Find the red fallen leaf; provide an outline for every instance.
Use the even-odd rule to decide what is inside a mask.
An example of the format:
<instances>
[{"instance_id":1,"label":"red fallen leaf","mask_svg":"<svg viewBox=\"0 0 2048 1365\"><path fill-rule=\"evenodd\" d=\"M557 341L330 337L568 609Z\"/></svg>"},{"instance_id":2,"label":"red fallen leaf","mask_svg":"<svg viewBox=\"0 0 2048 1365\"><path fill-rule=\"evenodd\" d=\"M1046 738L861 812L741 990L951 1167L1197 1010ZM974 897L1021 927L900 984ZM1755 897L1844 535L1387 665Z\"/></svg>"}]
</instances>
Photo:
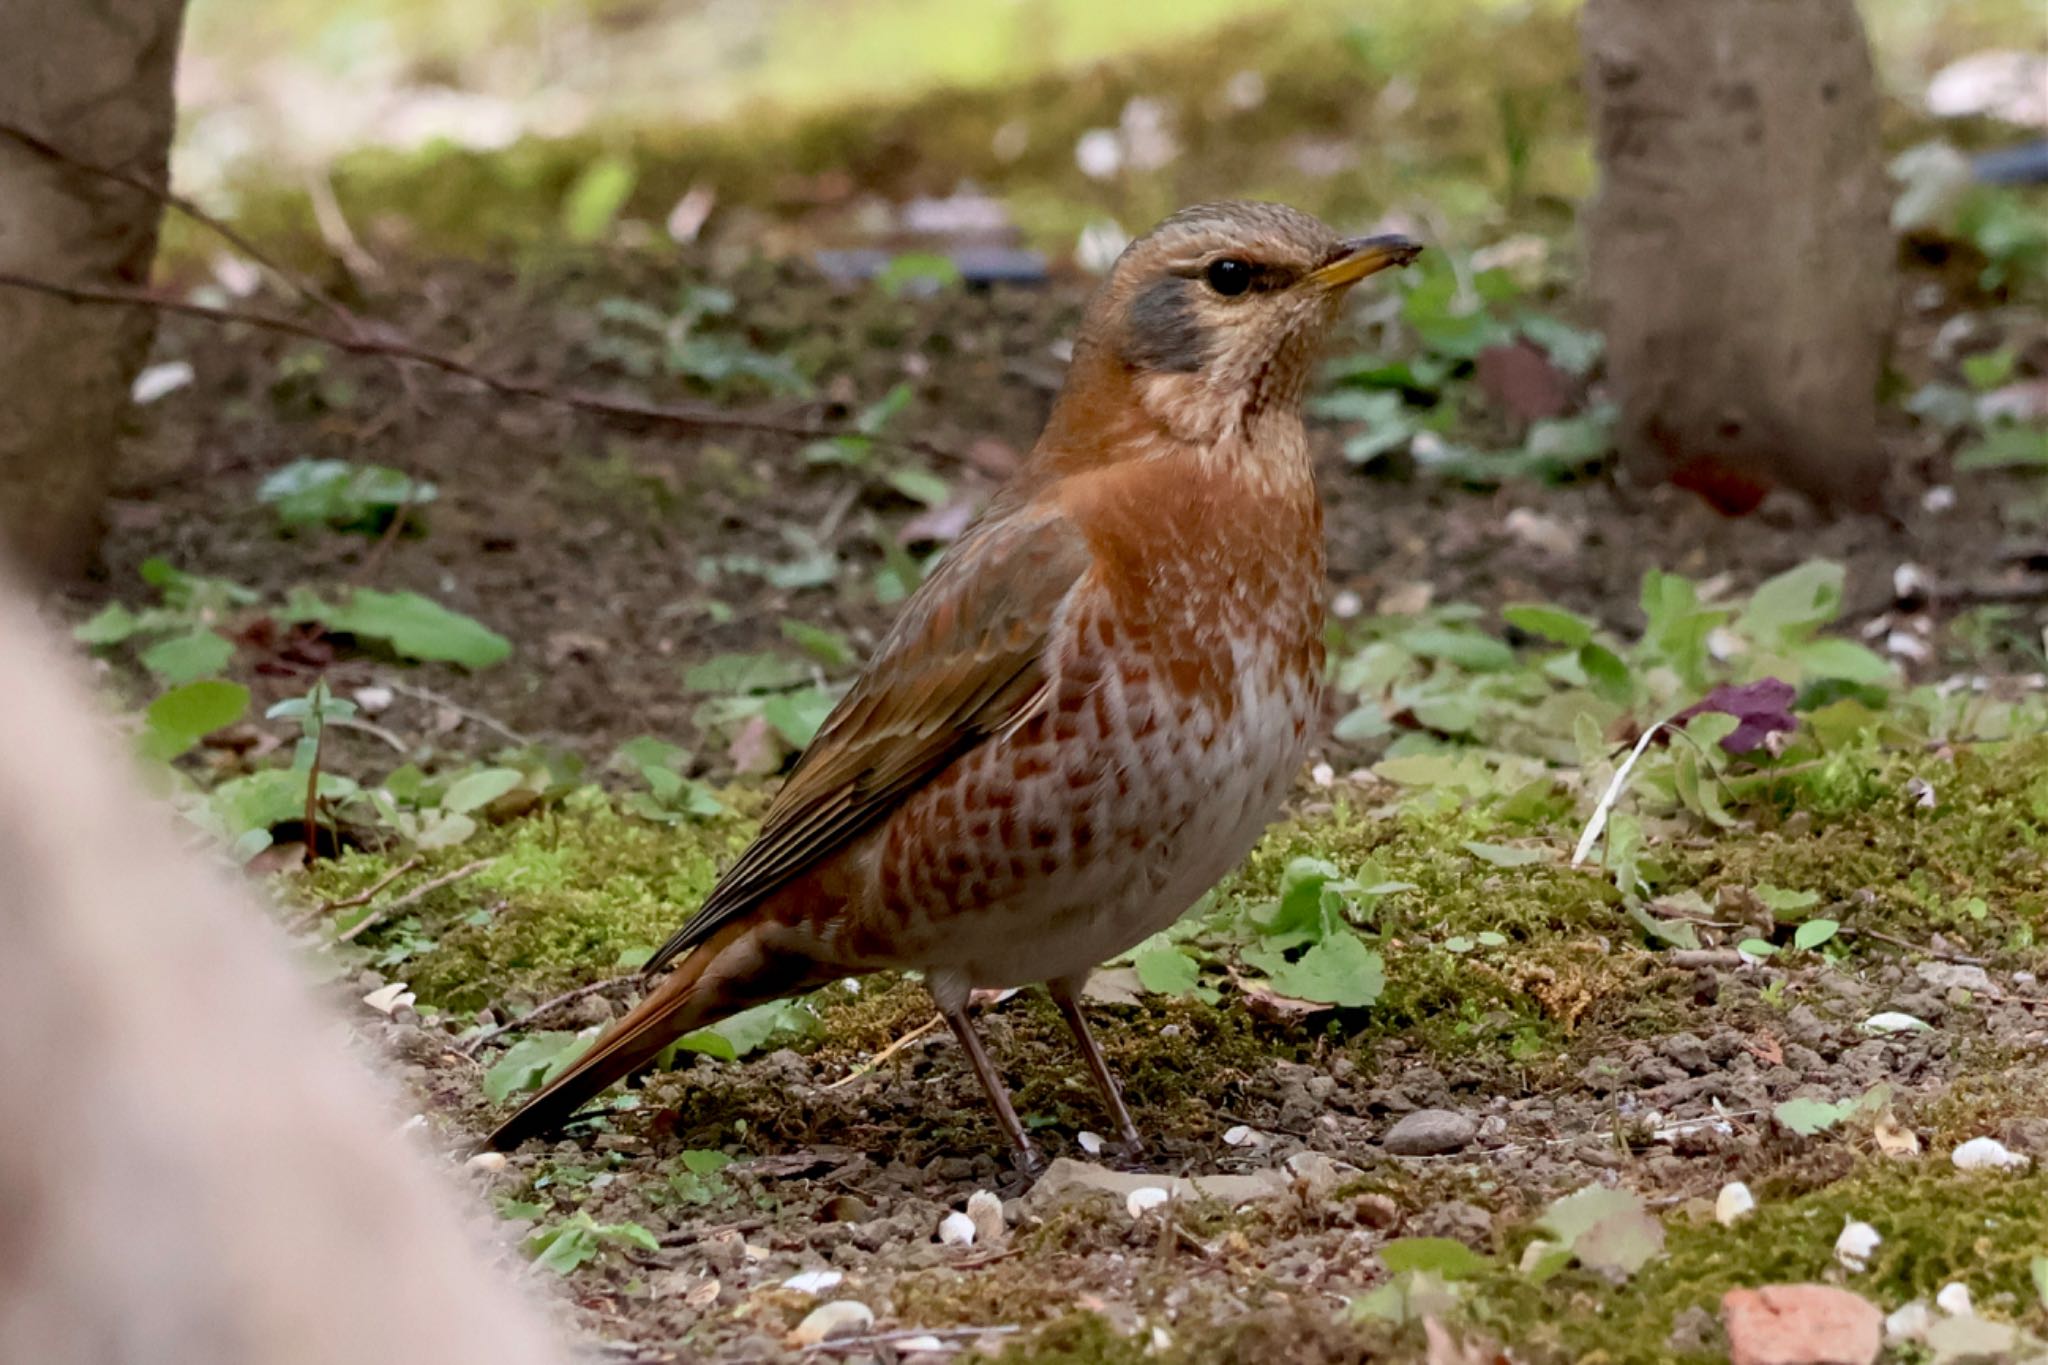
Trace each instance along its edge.
<instances>
[{"instance_id":1,"label":"red fallen leaf","mask_svg":"<svg viewBox=\"0 0 2048 1365\"><path fill-rule=\"evenodd\" d=\"M1476 380L1489 399L1521 423L1562 416L1572 408L1575 394L1574 383L1541 349L1524 340L1483 349L1475 359Z\"/></svg>"},{"instance_id":2,"label":"red fallen leaf","mask_svg":"<svg viewBox=\"0 0 2048 1365\"><path fill-rule=\"evenodd\" d=\"M774 771L781 761L781 751L772 730L763 716L753 715L741 722L728 747L728 756L736 771L743 775L757 776Z\"/></svg>"},{"instance_id":3,"label":"red fallen leaf","mask_svg":"<svg viewBox=\"0 0 2048 1365\"><path fill-rule=\"evenodd\" d=\"M1729 1290L1722 1300L1722 1317L1727 1330L1732 1365L1873 1365L1883 1348L1883 1311L1849 1290L1818 1284L1793 1284Z\"/></svg>"},{"instance_id":4,"label":"red fallen leaf","mask_svg":"<svg viewBox=\"0 0 2048 1365\"><path fill-rule=\"evenodd\" d=\"M1694 716L1706 713L1721 713L1736 717L1739 727L1721 740L1721 748L1732 754L1746 754L1764 746L1771 733L1795 731L1799 722L1790 709L1797 692L1790 684L1775 678L1765 678L1749 684L1718 686L1700 701L1671 717L1672 724L1681 724Z\"/></svg>"},{"instance_id":5,"label":"red fallen leaf","mask_svg":"<svg viewBox=\"0 0 2048 1365\"><path fill-rule=\"evenodd\" d=\"M982 502L981 494L971 491L960 494L937 506L928 508L903 523L897 534L898 543L906 546L916 544L949 544L963 532L972 521Z\"/></svg>"}]
</instances>

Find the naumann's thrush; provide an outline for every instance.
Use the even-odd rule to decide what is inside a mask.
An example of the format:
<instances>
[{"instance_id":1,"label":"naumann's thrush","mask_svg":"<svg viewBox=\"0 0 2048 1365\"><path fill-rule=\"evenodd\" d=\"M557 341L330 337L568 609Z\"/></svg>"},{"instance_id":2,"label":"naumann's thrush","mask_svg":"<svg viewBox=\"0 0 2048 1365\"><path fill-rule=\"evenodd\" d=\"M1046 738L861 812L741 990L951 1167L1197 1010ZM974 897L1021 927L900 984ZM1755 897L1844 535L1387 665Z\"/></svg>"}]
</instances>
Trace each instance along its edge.
<instances>
[{"instance_id":1,"label":"naumann's thrush","mask_svg":"<svg viewBox=\"0 0 2048 1365\"><path fill-rule=\"evenodd\" d=\"M587 1100L648 1064L677 1037L753 1005L880 969L918 969L1027 1167L1036 1156L967 1014L970 991L1045 981L1131 1150L1140 1139L1077 1003L1090 969L1169 925L1250 850L1298 771L1321 698L1324 557L1321 512L1300 413L1303 388L1347 289L1368 275L1411 260L1420 248L1397 236L1345 240L1313 217L1280 205L1228 201L1184 209L1126 248L1087 309L1063 392L1025 464L911 598L858 681L828 717L770 808L759 835L646 968L658 977L643 1001L490 1136L500 1149L559 1127Z\"/></svg>"}]
</instances>

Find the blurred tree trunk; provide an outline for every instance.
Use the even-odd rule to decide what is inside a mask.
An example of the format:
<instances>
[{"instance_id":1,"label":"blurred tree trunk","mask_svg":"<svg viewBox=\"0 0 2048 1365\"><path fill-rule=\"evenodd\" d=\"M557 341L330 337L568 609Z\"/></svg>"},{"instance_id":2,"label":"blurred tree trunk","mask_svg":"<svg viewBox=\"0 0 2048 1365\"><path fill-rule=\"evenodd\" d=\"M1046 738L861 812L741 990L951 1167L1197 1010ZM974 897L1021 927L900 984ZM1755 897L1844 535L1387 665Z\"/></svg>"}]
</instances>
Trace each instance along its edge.
<instances>
[{"instance_id":1,"label":"blurred tree trunk","mask_svg":"<svg viewBox=\"0 0 2048 1365\"><path fill-rule=\"evenodd\" d=\"M77 304L0 286L0 542L27 571L47 578L78 573L90 565L98 547L102 512L130 386L147 353L155 322L148 310ZM172 81L185 0L0 0L0 120L26 129L87 163L165 183L174 121ZM160 204L141 192L60 164L0 135L0 268L79 286L142 285L148 279L161 213Z\"/></svg>"},{"instance_id":2,"label":"blurred tree trunk","mask_svg":"<svg viewBox=\"0 0 2048 1365\"><path fill-rule=\"evenodd\" d=\"M1880 505L1887 471L1876 437L1876 401L1896 287L1878 128L1879 104L1867 44L1853 0L1587 0L1581 30L1602 188L1586 215L1590 276L1608 338L1608 371L1622 412L1618 438L1624 472L1638 482L1673 482L1696 489L1727 511L1747 511L1773 486L1789 486L1832 505Z\"/></svg>"}]
</instances>

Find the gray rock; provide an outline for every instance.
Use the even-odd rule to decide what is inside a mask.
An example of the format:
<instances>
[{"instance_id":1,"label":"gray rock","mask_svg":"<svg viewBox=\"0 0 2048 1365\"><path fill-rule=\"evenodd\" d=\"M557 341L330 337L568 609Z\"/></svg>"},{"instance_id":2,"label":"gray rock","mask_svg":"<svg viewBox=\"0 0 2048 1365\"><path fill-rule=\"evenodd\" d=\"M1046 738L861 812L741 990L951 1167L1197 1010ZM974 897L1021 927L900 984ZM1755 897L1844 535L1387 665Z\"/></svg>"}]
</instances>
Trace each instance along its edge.
<instances>
[{"instance_id":1,"label":"gray rock","mask_svg":"<svg viewBox=\"0 0 2048 1365\"><path fill-rule=\"evenodd\" d=\"M1477 1136L1478 1126L1474 1120L1461 1112L1439 1109L1423 1109L1406 1115L1389 1130L1383 1141L1384 1149L1391 1154L1403 1156L1427 1156L1454 1153L1469 1145Z\"/></svg>"}]
</instances>

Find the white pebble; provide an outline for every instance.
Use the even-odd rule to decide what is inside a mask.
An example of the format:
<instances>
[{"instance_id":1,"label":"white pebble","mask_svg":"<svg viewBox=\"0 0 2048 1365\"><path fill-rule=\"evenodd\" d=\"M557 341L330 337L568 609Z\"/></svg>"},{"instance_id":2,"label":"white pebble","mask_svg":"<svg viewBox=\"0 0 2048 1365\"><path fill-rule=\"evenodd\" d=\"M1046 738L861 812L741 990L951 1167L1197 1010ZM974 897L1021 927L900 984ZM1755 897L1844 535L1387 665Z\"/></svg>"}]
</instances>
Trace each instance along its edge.
<instances>
[{"instance_id":1,"label":"white pebble","mask_svg":"<svg viewBox=\"0 0 2048 1365\"><path fill-rule=\"evenodd\" d=\"M193 367L185 361L171 361L148 366L138 374L131 388L131 401L137 406L148 405L192 383L196 377Z\"/></svg>"},{"instance_id":2,"label":"white pebble","mask_svg":"<svg viewBox=\"0 0 2048 1365\"><path fill-rule=\"evenodd\" d=\"M1756 1201L1746 1182L1736 1181L1725 1184L1718 1193L1715 1203L1715 1216L1718 1223L1728 1227L1755 1210Z\"/></svg>"},{"instance_id":3,"label":"white pebble","mask_svg":"<svg viewBox=\"0 0 2048 1365\"><path fill-rule=\"evenodd\" d=\"M1171 1196L1165 1188L1147 1186L1130 1190L1126 1203L1128 1214L1134 1219L1142 1217L1145 1212L1168 1202Z\"/></svg>"},{"instance_id":4,"label":"white pebble","mask_svg":"<svg viewBox=\"0 0 2048 1365\"><path fill-rule=\"evenodd\" d=\"M996 1242L1002 1239L1007 1229L1001 1199L989 1190L978 1190L967 1200L966 1215L973 1225L976 1236L984 1242Z\"/></svg>"},{"instance_id":5,"label":"white pebble","mask_svg":"<svg viewBox=\"0 0 2048 1365\"><path fill-rule=\"evenodd\" d=\"M1172 1348L1173 1340L1171 1333L1164 1326L1154 1325L1150 1330L1150 1339L1149 1350L1154 1353L1164 1353Z\"/></svg>"},{"instance_id":6,"label":"white pebble","mask_svg":"<svg viewBox=\"0 0 2048 1365\"><path fill-rule=\"evenodd\" d=\"M1327 762L1318 762L1311 768L1311 780L1317 786L1327 788L1333 785L1335 780L1335 772L1333 766Z\"/></svg>"},{"instance_id":7,"label":"white pebble","mask_svg":"<svg viewBox=\"0 0 2048 1365\"><path fill-rule=\"evenodd\" d=\"M975 1239L977 1230L975 1223L967 1214L957 1211L949 1211L940 1222L937 1232L937 1238L942 1244L956 1246L971 1246Z\"/></svg>"},{"instance_id":8,"label":"white pebble","mask_svg":"<svg viewBox=\"0 0 2048 1365\"><path fill-rule=\"evenodd\" d=\"M782 1283L783 1288L813 1296L826 1292L840 1284L844 1278L843 1272L835 1270L812 1270L793 1275Z\"/></svg>"},{"instance_id":9,"label":"white pebble","mask_svg":"<svg viewBox=\"0 0 2048 1365\"><path fill-rule=\"evenodd\" d=\"M368 685L355 690L352 695L360 710L366 715L375 716L389 709L395 700L394 690L388 686L376 685Z\"/></svg>"},{"instance_id":10,"label":"white pebble","mask_svg":"<svg viewBox=\"0 0 2048 1365\"><path fill-rule=\"evenodd\" d=\"M383 1014L390 1015L400 1008L413 1005L417 997L409 990L406 982L398 981L386 984L362 997L363 1003Z\"/></svg>"},{"instance_id":11,"label":"white pebble","mask_svg":"<svg viewBox=\"0 0 2048 1365\"><path fill-rule=\"evenodd\" d=\"M919 1335L894 1341L892 1344L896 1352L907 1355L925 1352L942 1352L945 1348L945 1343L935 1335Z\"/></svg>"},{"instance_id":12,"label":"white pebble","mask_svg":"<svg viewBox=\"0 0 2048 1365\"><path fill-rule=\"evenodd\" d=\"M1933 1026L1913 1015L1895 1010L1875 1014L1863 1022L1862 1028L1870 1032L1889 1033L1930 1030Z\"/></svg>"},{"instance_id":13,"label":"white pebble","mask_svg":"<svg viewBox=\"0 0 2048 1365\"><path fill-rule=\"evenodd\" d=\"M875 1320L872 1310L865 1304L852 1300L841 1300L823 1304L806 1316L790 1334L791 1343L798 1346L813 1346L834 1338L856 1335L871 1326Z\"/></svg>"},{"instance_id":14,"label":"white pebble","mask_svg":"<svg viewBox=\"0 0 2048 1365\"><path fill-rule=\"evenodd\" d=\"M1105 1144L1104 1139L1099 1135L1090 1131L1083 1130L1077 1134L1077 1140L1084 1152L1092 1156L1100 1154Z\"/></svg>"},{"instance_id":15,"label":"white pebble","mask_svg":"<svg viewBox=\"0 0 2048 1365\"><path fill-rule=\"evenodd\" d=\"M1964 1317L1973 1316L1974 1310L1970 1293L1966 1285L1959 1282L1950 1282L1937 1293L1935 1304L1943 1312L1952 1317Z\"/></svg>"},{"instance_id":16,"label":"white pebble","mask_svg":"<svg viewBox=\"0 0 2048 1365\"><path fill-rule=\"evenodd\" d=\"M1837 1240L1834 1251L1837 1262L1853 1273L1859 1273L1867 1269L1869 1259L1883 1239L1873 1226L1865 1222L1849 1220Z\"/></svg>"},{"instance_id":17,"label":"white pebble","mask_svg":"<svg viewBox=\"0 0 2048 1365\"><path fill-rule=\"evenodd\" d=\"M1932 1315L1925 1301L1915 1300L1896 1310L1886 1317L1884 1324L1885 1342L1894 1346L1924 1341L1932 1325Z\"/></svg>"},{"instance_id":18,"label":"white pebble","mask_svg":"<svg viewBox=\"0 0 2048 1365\"><path fill-rule=\"evenodd\" d=\"M1989 1137L1979 1137L1967 1141L1956 1147L1952 1153L1952 1163L1957 1169L1965 1171L1990 1170L2009 1170L2024 1171L2032 1162L2026 1155L2014 1152L1996 1139Z\"/></svg>"},{"instance_id":19,"label":"white pebble","mask_svg":"<svg viewBox=\"0 0 2048 1365\"><path fill-rule=\"evenodd\" d=\"M508 1164L508 1158L505 1153L497 1151L484 1151L472 1155L465 1163L467 1167L493 1174L505 1170Z\"/></svg>"},{"instance_id":20,"label":"white pebble","mask_svg":"<svg viewBox=\"0 0 2048 1365\"><path fill-rule=\"evenodd\" d=\"M1090 179L1104 180L1116 175L1124 162L1124 151L1121 140L1115 131L1105 128L1098 128L1085 131L1076 142L1074 154L1077 166Z\"/></svg>"},{"instance_id":21,"label":"white pebble","mask_svg":"<svg viewBox=\"0 0 2048 1365\"><path fill-rule=\"evenodd\" d=\"M1256 1145L1263 1141L1263 1135L1247 1125L1239 1124L1225 1131L1221 1139L1228 1145L1234 1147Z\"/></svg>"}]
</instances>

